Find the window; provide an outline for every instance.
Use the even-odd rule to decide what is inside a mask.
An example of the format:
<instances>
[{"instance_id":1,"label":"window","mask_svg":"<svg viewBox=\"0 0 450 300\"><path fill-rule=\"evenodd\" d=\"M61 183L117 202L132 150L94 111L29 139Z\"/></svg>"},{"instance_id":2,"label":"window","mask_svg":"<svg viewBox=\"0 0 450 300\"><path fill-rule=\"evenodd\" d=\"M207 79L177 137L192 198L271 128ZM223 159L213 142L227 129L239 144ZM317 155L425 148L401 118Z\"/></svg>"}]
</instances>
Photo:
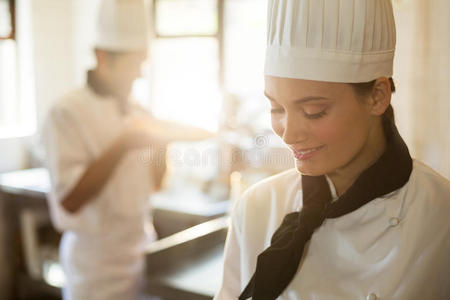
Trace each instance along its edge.
<instances>
[{"instance_id":1,"label":"window","mask_svg":"<svg viewBox=\"0 0 450 300\"><path fill-rule=\"evenodd\" d=\"M213 130L218 129L224 119L230 119L229 116L221 116L221 111L232 113L238 109L238 127L247 121L260 129L270 126L268 110L266 106L267 102L263 96L263 70L265 49L266 15L267 0L153 0L153 20L154 36L148 76L137 81L134 88L135 95L152 110L157 117L185 123ZM239 106L230 108L228 103L233 103ZM236 101L228 101L230 94ZM223 97L227 97L227 103L222 103Z\"/></svg>"},{"instance_id":2,"label":"window","mask_svg":"<svg viewBox=\"0 0 450 300\"><path fill-rule=\"evenodd\" d=\"M15 8L15 1L13 0L0 0L0 40L14 39L15 33L15 12L14 14Z\"/></svg>"},{"instance_id":3,"label":"window","mask_svg":"<svg viewBox=\"0 0 450 300\"><path fill-rule=\"evenodd\" d=\"M150 74L145 78L138 80L135 84L134 89L138 98L146 98L149 106L156 117L171 120L212 130L216 130L218 126L218 116L221 105L221 95L220 88L222 79L221 44L222 37L221 20L221 4L224 0L154 0L152 5L154 36L152 46ZM146 89L147 82L150 88Z\"/></svg>"},{"instance_id":4,"label":"window","mask_svg":"<svg viewBox=\"0 0 450 300\"><path fill-rule=\"evenodd\" d=\"M15 26L14 17L14 2L7 0L0 0L0 106L0 127L3 128L16 119L16 108L12 99L17 99L17 94L16 81L17 77L16 70L17 69L16 60Z\"/></svg>"},{"instance_id":5,"label":"window","mask_svg":"<svg viewBox=\"0 0 450 300\"><path fill-rule=\"evenodd\" d=\"M234 116L237 127L242 127L251 128L254 134L259 135L265 130L270 128L269 102L265 98L263 93L264 89L264 68L266 41L266 36L267 0L228 0L225 2L224 33L224 53L225 75L224 83L226 92L234 96L238 103L236 104L238 113Z\"/></svg>"},{"instance_id":6,"label":"window","mask_svg":"<svg viewBox=\"0 0 450 300\"><path fill-rule=\"evenodd\" d=\"M0 0L0 138L11 137L31 134L35 129L35 112L32 94L32 90L29 85L31 72L24 69L22 72L18 71L26 65L28 59L18 59L21 53L18 48L18 35L16 30L17 2L14 0Z\"/></svg>"}]
</instances>

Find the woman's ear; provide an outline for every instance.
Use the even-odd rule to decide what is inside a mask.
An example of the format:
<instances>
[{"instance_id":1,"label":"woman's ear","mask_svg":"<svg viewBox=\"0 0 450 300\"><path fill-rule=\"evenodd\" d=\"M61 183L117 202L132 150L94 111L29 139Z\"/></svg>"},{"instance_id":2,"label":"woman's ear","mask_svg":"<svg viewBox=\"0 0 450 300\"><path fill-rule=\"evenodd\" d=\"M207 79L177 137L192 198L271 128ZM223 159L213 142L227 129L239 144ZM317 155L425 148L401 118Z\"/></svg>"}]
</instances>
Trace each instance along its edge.
<instances>
[{"instance_id":1,"label":"woman's ear","mask_svg":"<svg viewBox=\"0 0 450 300\"><path fill-rule=\"evenodd\" d=\"M391 93L392 95L389 79L385 77L381 77L376 80L373 86L371 94L371 106L370 110L373 115L380 116L386 111L390 104L391 98Z\"/></svg>"}]
</instances>

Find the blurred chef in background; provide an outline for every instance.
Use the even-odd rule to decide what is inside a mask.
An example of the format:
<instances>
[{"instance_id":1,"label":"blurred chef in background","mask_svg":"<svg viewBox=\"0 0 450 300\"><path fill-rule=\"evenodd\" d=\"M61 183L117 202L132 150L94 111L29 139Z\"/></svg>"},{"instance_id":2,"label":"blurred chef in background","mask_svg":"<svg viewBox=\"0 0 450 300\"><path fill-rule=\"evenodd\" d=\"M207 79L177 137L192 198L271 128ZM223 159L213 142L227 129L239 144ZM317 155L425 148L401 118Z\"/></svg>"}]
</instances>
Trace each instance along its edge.
<instances>
[{"instance_id":1,"label":"blurred chef in background","mask_svg":"<svg viewBox=\"0 0 450 300\"><path fill-rule=\"evenodd\" d=\"M209 133L199 129L183 127L156 119L130 98L133 83L141 74L141 68L147 57L149 42L149 8L144 0L103 0L98 19L95 51L97 66L88 72L87 83L84 87L74 91L60 99L50 112L44 128L44 141L52 186L49 199L52 221L56 228L63 232L60 248L60 259L66 278L63 296L64 300L127 299L137 299L144 269L144 244L155 237L147 206L150 193L158 189L165 169L164 159L143 162L143 157L162 157L167 144L173 140L196 140L210 137ZM143 151L153 151L153 156L143 155Z\"/></svg>"}]
</instances>

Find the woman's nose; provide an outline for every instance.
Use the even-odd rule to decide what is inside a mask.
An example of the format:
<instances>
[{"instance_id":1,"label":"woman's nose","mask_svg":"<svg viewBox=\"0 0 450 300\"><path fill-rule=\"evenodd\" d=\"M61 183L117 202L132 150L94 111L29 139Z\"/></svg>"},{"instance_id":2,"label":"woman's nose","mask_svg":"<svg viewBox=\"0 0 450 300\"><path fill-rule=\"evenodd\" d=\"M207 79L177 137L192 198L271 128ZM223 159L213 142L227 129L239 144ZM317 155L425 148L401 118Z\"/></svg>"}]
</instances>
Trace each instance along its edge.
<instances>
[{"instance_id":1,"label":"woman's nose","mask_svg":"<svg viewBox=\"0 0 450 300\"><path fill-rule=\"evenodd\" d=\"M284 129L282 137L283 141L288 145L291 145L301 143L307 140L307 130L306 125L304 121L298 118L292 117L288 115L285 120Z\"/></svg>"}]
</instances>

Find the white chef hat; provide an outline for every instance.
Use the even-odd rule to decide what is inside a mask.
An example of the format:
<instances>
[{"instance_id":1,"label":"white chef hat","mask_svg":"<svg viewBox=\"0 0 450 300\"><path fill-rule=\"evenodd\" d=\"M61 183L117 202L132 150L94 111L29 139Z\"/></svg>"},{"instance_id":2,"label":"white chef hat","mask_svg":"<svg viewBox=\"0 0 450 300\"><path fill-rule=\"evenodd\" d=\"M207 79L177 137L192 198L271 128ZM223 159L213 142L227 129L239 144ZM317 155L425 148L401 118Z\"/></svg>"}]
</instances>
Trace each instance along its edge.
<instances>
[{"instance_id":1,"label":"white chef hat","mask_svg":"<svg viewBox=\"0 0 450 300\"><path fill-rule=\"evenodd\" d=\"M145 50L149 47L150 31L150 8L147 1L143 0L102 0L100 7L97 23L97 32L95 44L96 48L113 51L128 52Z\"/></svg>"},{"instance_id":2,"label":"white chef hat","mask_svg":"<svg viewBox=\"0 0 450 300\"><path fill-rule=\"evenodd\" d=\"M268 15L268 29L265 74L274 76L322 81L355 83L360 82L367 82L383 76L388 78L392 76L396 34L391 0L269 0Z\"/></svg>"}]
</instances>

